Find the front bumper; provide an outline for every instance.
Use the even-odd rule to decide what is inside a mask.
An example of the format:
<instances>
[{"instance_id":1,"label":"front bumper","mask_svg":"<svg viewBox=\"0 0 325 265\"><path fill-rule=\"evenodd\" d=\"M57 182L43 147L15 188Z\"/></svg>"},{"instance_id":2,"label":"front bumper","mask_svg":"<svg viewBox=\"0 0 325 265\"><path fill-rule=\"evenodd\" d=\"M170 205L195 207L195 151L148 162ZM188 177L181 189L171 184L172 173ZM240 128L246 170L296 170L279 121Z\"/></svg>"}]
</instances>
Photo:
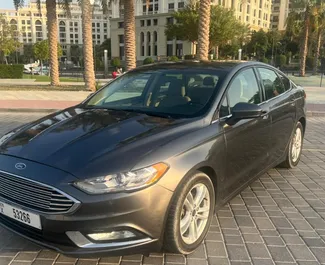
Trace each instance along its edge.
<instances>
[{"instance_id":1,"label":"front bumper","mask_svg":"<svg viewBox=\"0 0 325 265\"><path fill-rule=\"evenodd\" d=\"M5 216L0 214L0 224L10 230L28 239L41 246L52 249L68 256L81 257L90 257L109 256L156 252L160 250L162 246L162 236L169 204L172 197L173 193L167 189L157 184L142 190L129 193L119 193L103 195L89 195L79 190L71 185L61 184L60 181L53 183L46 182L43 177L45 167L37 172L23 172L26 179L30 173L33 180L53 187L71 196L80 202L77 208L71 212L63 214L53 214L41 213L29 208L13 202L6 198L0 196L0 200L27 211L35 213L40 215L42 230L31 227ZM132 231L136 236L125 240L105 241L96 241L92 239L87 235L95 233L106 233L120 230ZM52 168L47 168L52 176L55 170L57 179L60 179L57 174L68 174ZM0 159L0 168L5 171L6 169L2 167L2 159ZM73 176L65 177L60 178L72 180ZM19 160L14 157L9 160ZM38 172L43 172L38 176ZM18 174L16 171L11 173ZM12 161L14 165L16 161Z\"/></svg>"}]
</instances>

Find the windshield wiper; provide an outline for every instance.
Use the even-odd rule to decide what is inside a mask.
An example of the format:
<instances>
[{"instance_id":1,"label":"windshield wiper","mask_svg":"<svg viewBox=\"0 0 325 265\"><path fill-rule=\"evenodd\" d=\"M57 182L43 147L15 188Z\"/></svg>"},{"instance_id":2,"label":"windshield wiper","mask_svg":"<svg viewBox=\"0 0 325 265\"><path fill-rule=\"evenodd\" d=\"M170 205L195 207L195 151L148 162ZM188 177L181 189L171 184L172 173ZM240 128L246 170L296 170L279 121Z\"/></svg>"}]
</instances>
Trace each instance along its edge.
<instances>
[{"instance_id":1,"label":"windshield wiper","mask_svg":"<svg viewBox=\"0 0 325 265\"><path fill-rule=\"evenodd\" d=\"M160 117L162 118L175 119L169 114L159 112L143 110L139 109L127 108L125 109L117 109L115 110L119 110L127 112L133 112L138 113L145 114L149 116Z\"/></svg>"},{"instance_id":2,"label":"windshield wiper","mask_svg":"<svg viewBox=\"0 0 325 265\"><path fill-rule=\"evenodd\" d=\"M134 108L113 108L102 106L89 105L84 107L87 109L102 109L118 111L131 112L145 114L149 116L159 117L163 118L174 119L174 117L173 117L169 114L159 112L143 110Z\"/></svg>"}]
</instances>

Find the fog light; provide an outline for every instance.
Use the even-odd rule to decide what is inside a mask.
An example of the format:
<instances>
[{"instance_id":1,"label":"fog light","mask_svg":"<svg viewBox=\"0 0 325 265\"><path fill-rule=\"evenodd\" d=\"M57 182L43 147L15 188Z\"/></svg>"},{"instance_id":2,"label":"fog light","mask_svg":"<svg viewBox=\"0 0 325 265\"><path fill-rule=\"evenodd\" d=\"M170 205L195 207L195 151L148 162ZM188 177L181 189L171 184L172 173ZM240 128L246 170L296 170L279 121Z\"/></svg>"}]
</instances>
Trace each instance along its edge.
<instances>
[{"instance_id":1,"label":"fog light","mask_svg":"<svg viewBox=\"0 0 325 265\"><path fill-rule=\"evenodd\" d=\"M126 239L135 237L137 236L133 233L129 231L112 231L114 232L104 233L98 233L88 234L88 236L92 239L96 241L104 241L113 240Z\"/></svg>"}]
</instances>

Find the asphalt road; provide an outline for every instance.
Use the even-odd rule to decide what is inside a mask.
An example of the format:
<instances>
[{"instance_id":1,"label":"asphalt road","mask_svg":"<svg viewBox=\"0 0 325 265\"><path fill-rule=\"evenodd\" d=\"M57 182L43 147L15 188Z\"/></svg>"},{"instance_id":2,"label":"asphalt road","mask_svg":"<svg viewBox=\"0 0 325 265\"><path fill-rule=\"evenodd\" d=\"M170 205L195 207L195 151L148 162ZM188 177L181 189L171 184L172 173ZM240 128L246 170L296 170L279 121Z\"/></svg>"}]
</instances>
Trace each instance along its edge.
<instances>
[{"instance_id":1,"label":"asphalt road","mask_svg":"<svg viewBox=\"0 0 325 265\"><path fill-rule=\"evenodd\" d=\"M76 264L80 265L105 264L133 265L140 264L155 264L221 265L225 264L284 265L295 264L304 265L325 264L325 117L309 118L303 153L301 162L297 168L291 170L279 169L272 169L220 210L214 220L204 244L194 253L188 256L172 255L161 253L156 253L146 257L139 255L88 260L65 257L57 253L45 250L28 242L0 227L0 265L51 265L58 264L65 265ZM0 113L0 135L21 124L39 117L40 114Z\"/></svg>"}]
</instances>

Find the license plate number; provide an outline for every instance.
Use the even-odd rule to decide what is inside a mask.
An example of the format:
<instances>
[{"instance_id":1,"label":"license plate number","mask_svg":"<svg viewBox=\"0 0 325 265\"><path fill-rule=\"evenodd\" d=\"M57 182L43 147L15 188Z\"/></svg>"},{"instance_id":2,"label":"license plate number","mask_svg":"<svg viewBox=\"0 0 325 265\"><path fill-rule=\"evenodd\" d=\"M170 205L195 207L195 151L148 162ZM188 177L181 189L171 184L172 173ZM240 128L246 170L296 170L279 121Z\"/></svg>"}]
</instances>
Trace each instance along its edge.
<instances>
[{"instance_id":1,"label":"license plate number","mask_svg":"<svg viewBox=\"0 0 325 265\"><path fill-rule=\"evenodd\" d=\"M29 226L39 229L41 229L41 225L40 216L36 214L30 212L19 208L18 207L14 207L10 205L0 201L0 214L2 214L6 216L16 220Z\"/></svg>"}]
</instances>

